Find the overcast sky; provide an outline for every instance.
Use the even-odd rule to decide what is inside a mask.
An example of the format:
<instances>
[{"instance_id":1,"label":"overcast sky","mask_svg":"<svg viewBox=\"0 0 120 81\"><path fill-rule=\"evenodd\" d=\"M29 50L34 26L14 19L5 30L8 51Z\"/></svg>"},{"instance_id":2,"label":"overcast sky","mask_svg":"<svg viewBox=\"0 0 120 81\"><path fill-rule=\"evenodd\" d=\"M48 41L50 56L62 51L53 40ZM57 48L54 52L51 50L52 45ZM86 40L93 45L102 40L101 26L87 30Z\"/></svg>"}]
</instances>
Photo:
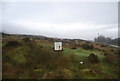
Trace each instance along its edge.
<instances>
[{"instance_id":1,"label":"overcast sky","mask_svg":"<svg viewBox=\"0 0 120 81\"><path fill-rule=\"evenodd\" d=\"M77 39L81 39L92 40L96 37L97 37L98 32L100 34L114 38L117 38L118 36L118 3L116 2L4 2L2 5L3 14L2 17L3 31L10 33L17 34L27 34L42 35L50 37L66 38Z\"/></svg>"}]
</instances>

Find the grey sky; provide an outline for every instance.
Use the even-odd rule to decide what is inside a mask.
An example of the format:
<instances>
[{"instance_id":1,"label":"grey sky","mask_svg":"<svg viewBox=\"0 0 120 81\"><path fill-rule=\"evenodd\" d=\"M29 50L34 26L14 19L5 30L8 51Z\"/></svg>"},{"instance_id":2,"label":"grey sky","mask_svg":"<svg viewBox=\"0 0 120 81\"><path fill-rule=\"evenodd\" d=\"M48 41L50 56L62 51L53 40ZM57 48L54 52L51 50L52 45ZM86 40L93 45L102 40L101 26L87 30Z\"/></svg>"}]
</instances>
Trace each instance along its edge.
<instances>
[{"instance_id":1,"label":"grey sky","mask_svg":"<svg viewBox=\"0 0 120 81\"><path fill-rule=\"evenodd\" d=\"M5 31L9 33L26 34L42 35L50 37L69 38L84 39L88 40L93 40L97 35L99 33L103 35L108 36L113 38L117 38L118 36L118 3L116 2L9 2L4 2L2 5L3 15L2 19L3 23L3 31Z\"/></svg>"}]
</instances>

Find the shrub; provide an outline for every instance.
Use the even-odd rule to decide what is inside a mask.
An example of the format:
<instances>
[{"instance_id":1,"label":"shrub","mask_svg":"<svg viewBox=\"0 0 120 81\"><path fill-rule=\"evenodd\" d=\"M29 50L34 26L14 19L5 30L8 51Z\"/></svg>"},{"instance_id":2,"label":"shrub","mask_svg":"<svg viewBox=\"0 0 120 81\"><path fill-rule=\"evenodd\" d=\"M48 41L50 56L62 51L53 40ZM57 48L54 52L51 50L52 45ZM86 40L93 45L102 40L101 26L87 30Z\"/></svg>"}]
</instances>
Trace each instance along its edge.
<instances>
[{"instance_id":1,"label":"shrub","mask_svg":"<svg viewBox=\"0 0 120 81\"><path fill-rule=\"evenodd\" d=\"M97 55L93 54L90 54L88 57L89 61L92 63L99 63L100 62Z\"/></svg>"},{"instance_id":2,"label":"shrub","mask_svg":"<svg viewBox=\"0 0 120 81\"><path fill-rule=\"evenodd\" d=\"M105 56L109 54L108 53L104 53Z\"/></svg>"},{"instance_id":3,"label":"shrub","mask_svg":"<svg viewBox=\"0 0 120 81\"><path fill-rule=\"evenodd\" d=\"M111 49L112 52L115 52L113 51L115 50Z\"/></svg>"},{"instance_id":4,"label":"shrub","mask_svg":"<svg viewBox=\"0 0 120 81\"><path fill-rule=\"evenodd\" d=\"M86 44L82 44L82 48L88 50L93 50L94 48L92 44L84 43Z\"/></svg>"},{"instance_id":5,"label":"shrub","mask_svg":"<svg viewBox=\"0 0 120 81\"><path fill-rule=\"evenodd\" d=\"M101 44L101 47L107 47L107 45Z\"/></svg>"},{"instance_id":6,"label":"shrub","mask_svg":"<svg viewBox=\"0 0 120 81\"><path fill-rule=\"evenodd\" d=\"M73 49L73 50L77 48L75 47L70 48Z\"/></svg>"},{"instance_id":7,"label":"shrub","mask_svg":"<svg viewBox=\"0 0 120 81\"><path fill-rule=\"evenodd\" d=\"M30 40L30 38L28 37L26 37L24 38L23 39L24 42L29 42Z\"/></svg>"},{"instance_id":8,"label":"shrub","mask_svg":"<svg viewBox=\"0 0 120 81\"><path fill-rule=\"evenodd\" d=\"M7 46L20 46L21 44L17 41L8 41L6 45Z\"/></svg>"}]
</instances>

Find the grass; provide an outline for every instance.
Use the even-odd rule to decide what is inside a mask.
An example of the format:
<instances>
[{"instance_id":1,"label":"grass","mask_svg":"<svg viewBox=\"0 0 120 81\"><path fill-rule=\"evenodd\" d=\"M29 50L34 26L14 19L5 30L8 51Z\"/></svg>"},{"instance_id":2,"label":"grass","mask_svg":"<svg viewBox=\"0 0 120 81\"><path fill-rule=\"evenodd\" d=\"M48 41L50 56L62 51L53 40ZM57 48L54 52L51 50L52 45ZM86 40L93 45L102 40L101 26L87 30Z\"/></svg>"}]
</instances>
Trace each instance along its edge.
<instances>
[{"instance_id":1,"label":"grass","mask_svg":"<svg viewBox=\"0 0 120 81\"><path fill-rule=\"evenodd\" d=\"M67 54L75 54L82 57L87 57L92 53L96 54L97 55L99 59L103 59L104 57L103 52L96 50L85 50L81 48L78 48L73 50L69 48L64 48L64 53Z\"/></svg>"},{"instance_id":2,"label":"grass","mask_svg":"<svg viewBox=\"0 0 120 81\"><path fill-rule=\"evenodd\" d=\"M3 51L4 63L3 67L6 67L4 71L3 72L3 78L6 77L13 76L12 78L16 77L17 78L34 79L38 78L43 79L55 78L54 79L58 78L75 79L102 79L105 77L102 75L106 75L110 77L111 78L117 78L117 72L116 67L104 62L103 59L105 56L104 57L104 52L96 50L86 50L80 47L75 49L65 48L63 48L63 51L57 52L53 50L53 44L43 44L33 43L32 41L28 43L23 42L21 46L11 47L5 47L5 45L3 45L4 47ZM90 63L88 60L88 56L92 53L93 53L98 56L99 60L100 58L100 63L96 64ZM82 61L85 63L81 64L80 65L80 61ZM8 71L10 70L10 73L7 73L7 76L6 73ZM9 60L5 60L8 59L5 57L9 57ZM15 72L14 70L15 68ZM10 69L9 68L10 66ZM11 75L12 74L14 75Z\"/></svg>"},{"instance_id":3,"label":"grass","mask_svg":"<svg viewBox=\"0 0 120 81\"><path fill-rule=\"evenodd\" d=\"M96 50L87 50L80 48L75 49L73 50L69 48L62 48L64 49L63 53L67 55L75 54L76 55L76 59L79 59L78 63L81 61L85 61L90 54L93 53L97 55L101 62L101 64L99 65L102 69L103 73L108 73L109 74L114 78L116 78L116 74L112 74L114 73L113 70L114 72L113 67L112 69L109 65L105 65L107 64L103 62L103 58L105 57L104 54L104 52ZM90 79L94 79L92 78L96 79L101 77L103 77L98 74L96 76L88 75L90 74L87 75L83 78ZM50 48L51 48L54 46L50 44L43 44L43 46ZM91 65L91 68L93 64L87 64L89 65L85 67L90 67ZM88 68L89 70L91 69L89 68ZM87 69L82 69L85 70Z\"/></svg>"},{"instance_id":4,"label":"grass","mask_svg":"<svg viewBox=\"0 0 120 81\"><path fill-rule=\"evenodd\" d=\"M18 65L26 62L26 59L23 54L16 54L13 58L13 63L16 65Z\"/></svg>"},{"instance_id":5,"label":"grass","mask_svg":"<svg viewBox=\"0 0 120 81\"><path fill-rule=\"evenodd\" d=\"M101 62L102 63L98 66L102 67L102 69L103 73L107 73L114 77L117 75L111 73L115 73L112 71L112 68L104 63L103 62L103 58L106 57L102 54L105 54L101 51L95 50L87 50L80 48L75 49L73 50L69 48L64 48L63 54L64 52L65 55L69 55L73 54L77 55L75 57L75 59L78 59L77 63L76 61L77 65L77 66L72 66L71 69L73 67L73 69L77 68L79 63L81 61L85 61L90 54L93 53L97 55ZM87 75L82 77L88 79L94 79L92 78L96 79L102 77L101 75L97 74L96 75L96 76L91 75L88 73L89 74L85 74L86 70L85 72L86 69L83 67L83 68L80 69L85 71L83 71L83 74ZM50 44L44 44L43 46L50 48L54 47ZM94 66L92 65L94 64L88 64L84 67L87 67L90 71L91 70L90 67Z\"/></svg>"},{"instance_id":6,"label":"grass","mask_svg":"<svg viewBox=\"0 0 120 81\"><path fill-rule=\"evenodd\" d=\"M119 77L115 76L118 75L116 73L118 72L118 68L114 68L114 66L112 66L109 64L105 63L101 63L101 65L100 65L102 69L102 72L110 75L110 77L111 75L113 79L117 79Z\"/></svg>"}]
</instances>

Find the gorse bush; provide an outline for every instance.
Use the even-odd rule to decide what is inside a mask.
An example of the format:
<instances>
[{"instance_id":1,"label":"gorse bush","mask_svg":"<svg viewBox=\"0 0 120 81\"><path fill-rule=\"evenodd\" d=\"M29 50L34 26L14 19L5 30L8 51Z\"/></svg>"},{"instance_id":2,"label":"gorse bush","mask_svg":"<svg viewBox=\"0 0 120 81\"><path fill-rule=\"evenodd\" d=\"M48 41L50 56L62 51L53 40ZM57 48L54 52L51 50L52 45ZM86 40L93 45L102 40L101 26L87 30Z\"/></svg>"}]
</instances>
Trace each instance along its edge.
<instances>
[{"instance_id":1,"label":"gorse bush","mask_svg":"<svg viewBox=\"0 0 120 81\"><path fill-rule=\"evenodd\" d=\"M6 45L6 47L16 46L20 46L22 44L17 41L8 41Z\"/></svg>"},{"instance_id":2,"label":"gorse bush","mask_svg":"<svg viewBox=\"0 0 120 81\"><path fill-rule=\"evenodd\" d=\"M98 56L94 54L90 54L88 57L88 58L91 63L99 63L100 62Z\"/></svg>"},{"instance_id":3,"label":"gorse bush","mask_svg":"<svg viewBox=\"0 0 120 81\"><path fill-rule=\"evenodd\" d=\"M82 48L86 50L93 50L94 49L93 45L88 43L85 43L81 45Z\"/></svg>"}]
</instances>

